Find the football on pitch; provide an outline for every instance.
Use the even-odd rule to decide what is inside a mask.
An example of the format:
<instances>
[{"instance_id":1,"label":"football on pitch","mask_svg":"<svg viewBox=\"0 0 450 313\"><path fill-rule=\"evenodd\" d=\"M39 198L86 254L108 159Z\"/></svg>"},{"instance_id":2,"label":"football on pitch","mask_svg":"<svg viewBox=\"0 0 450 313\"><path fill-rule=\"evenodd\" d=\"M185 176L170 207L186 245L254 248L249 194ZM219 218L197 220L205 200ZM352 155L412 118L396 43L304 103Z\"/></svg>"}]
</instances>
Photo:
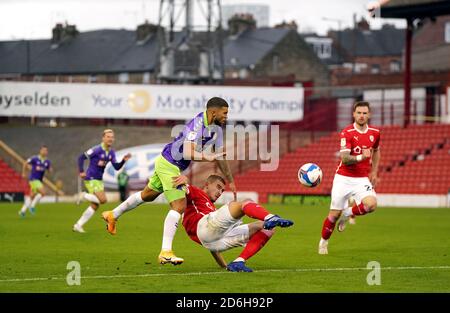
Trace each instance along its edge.
<instances>
[{"instance_id":1,"label":"football on pitch","mask_svg":"<svg viewBox=\"0 0 450 313\"><path fill-rule=\"evenodd\" d=\"M323 174L321 168L317 165L313 163L307 163L303 165L299 168L298 174L298 178L301 184L307 187L315 187L319 185L322 179Z\"/></svg>"}]
</instances>

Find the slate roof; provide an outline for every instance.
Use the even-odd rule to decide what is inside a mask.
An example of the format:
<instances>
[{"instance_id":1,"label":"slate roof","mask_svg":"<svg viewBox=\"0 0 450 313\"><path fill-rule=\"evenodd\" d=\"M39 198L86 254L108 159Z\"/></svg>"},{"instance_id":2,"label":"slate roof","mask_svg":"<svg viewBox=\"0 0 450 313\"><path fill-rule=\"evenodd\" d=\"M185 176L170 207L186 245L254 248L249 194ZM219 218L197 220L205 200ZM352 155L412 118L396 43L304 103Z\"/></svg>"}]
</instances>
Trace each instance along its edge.
<instances>
[{"instance_id":1,"label":"slate roof","mask_svg":"<svg viewBox=\"0 0 450 313\"><path fill-rule=\"evenodd\" d=\"M398 29L390 26L386 26L378 30L371 30L367 31L361 30L347 29L340 32L336 31L329 32L333 38L335 46L341 47L344 51L341 52L343 60L347 56L354 56L358 57L369 56L382 56L401 55L404 47L405 37L404 29ZM336 49L332 49L333 53ZM333 56L333 58L337 58L337 56Z\"/></svg>"},{"instance_id":2,"label":"slate roof","mask_svg":"<svg viewBox=\"0 0 450 313\"><path fill-rule=\"evenodd\" d=\"M76 74L134 72L153 72L157 64L159 45L156 35L152 35L142 46L137 43L135 31L125 30L110 30L106 29L79 33L76 37L63 42L56 48L52 48L51 40L9 41L0 42L0 73L4 74L19 73L42 74ZM243 67L258 63L266 54L288 34L289 30L283 29L259 28L261 29L248 30L235 37L224 35L224 55L225 67L237 65L232 64L232 59L236 60L239 67ZM193 34L201 42L207 39L205 34ZM176 42L184 35L179 32L175 34Z\"/></svg>"}]
</instances>

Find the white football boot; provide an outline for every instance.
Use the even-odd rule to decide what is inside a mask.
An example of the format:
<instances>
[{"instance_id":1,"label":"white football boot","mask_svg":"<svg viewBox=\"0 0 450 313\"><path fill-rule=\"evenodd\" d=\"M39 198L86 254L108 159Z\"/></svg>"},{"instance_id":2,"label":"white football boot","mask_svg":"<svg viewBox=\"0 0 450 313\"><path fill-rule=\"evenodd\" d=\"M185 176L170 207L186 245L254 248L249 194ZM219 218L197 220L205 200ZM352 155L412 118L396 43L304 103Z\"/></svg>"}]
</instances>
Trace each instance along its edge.
<instances>
[{"instance_id":1,"label":"white football boot","mask_svg":"<svg viewBox=\"0 0 450 313\"><path fill-rule=\"evenodd\" d=\"M321 239L319 243L318 253L322 255L324 255L328 254L328 248L327 250L328 244L328 240L326 240L322 238Z\"/></svg>"}]
</instances>

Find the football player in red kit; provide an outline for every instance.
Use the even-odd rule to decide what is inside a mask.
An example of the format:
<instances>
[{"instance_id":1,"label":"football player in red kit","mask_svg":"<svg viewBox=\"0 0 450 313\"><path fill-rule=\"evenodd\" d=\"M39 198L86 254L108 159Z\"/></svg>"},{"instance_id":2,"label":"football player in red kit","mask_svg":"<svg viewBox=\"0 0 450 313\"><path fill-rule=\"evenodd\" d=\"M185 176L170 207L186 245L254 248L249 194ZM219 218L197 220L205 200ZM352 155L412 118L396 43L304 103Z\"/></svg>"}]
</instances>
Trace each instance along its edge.
<instances>
[{"instance_id":1,"label":"football player in red kit","mask_svg":"<svg viewBox=\"0 0 450 313\"><path fill-rule=\"evenodd\" d=\"M215 208L214 203L223 193L225 186L225 180L219 175L209 175L202 189L188 184L188 178L182 175L174 178L174 186L183 186L186 192L187 206L183 218L183 225L189 237L210 251L219 266L233 272L253 272L244 263L264 246L274 233L273 227L288 227L293 225L293 221L283 219L277 215L270 214L266 209L251 200L237 201L232 201L218 209ZM239 257L227 265L220 252L239 246L245 246ZM247 224L243 224L241 218L245 215L260 220Z\"/></svg>"},{"instance_id":2,"label":"football player in red kit","mask_svg":"<svg viewBox=\"0 0 450 313\"><path fill-rule=\"evenodd\" d=\"M377 174L380 157L380 130L369 126L368 123L370 116L370 103L363 101L354 104L353 109L353 113L354 123L344 128L340 134L340 153L341 161L337 168L332 187L330 211L323 224L322 234L318 250L319 254L328 254L328 241L335 227L337 220L341 217L338 224L338 230L343 231L349 218L373 212L376 208L377 204L376 195L374 188L377 182ZM353 198L354 202L353 206L349 207L348 202L349 198Z\"/></svg>"}]
</instances>

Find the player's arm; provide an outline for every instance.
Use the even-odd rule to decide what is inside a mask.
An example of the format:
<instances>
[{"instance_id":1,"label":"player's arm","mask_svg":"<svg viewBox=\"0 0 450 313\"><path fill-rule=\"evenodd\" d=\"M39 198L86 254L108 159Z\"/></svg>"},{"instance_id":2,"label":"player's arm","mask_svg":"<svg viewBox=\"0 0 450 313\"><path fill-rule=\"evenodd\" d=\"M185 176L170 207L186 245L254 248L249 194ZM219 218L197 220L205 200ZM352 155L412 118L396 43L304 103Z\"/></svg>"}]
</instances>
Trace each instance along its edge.
<instances>
[{"instance_id":1,"label":"player's arm","mask_svg":"<svg viewBox=\"0 0 450 313\"><path fill-rule=\"evenodd\" d=\"M27 169L29 171L31 170L31 166L30 164L31 160L29 159L23 163L22 172L22 177L26 177L26 173Z\"/></svg>"},{"instance_id":2,"label":"player's arm","mask_svg":"<svg viewBox=\"0 0 450 313\"><path fill-rule=\"evenodd\" d=\"M196 149L197 145L195 142L189 141L185 141L183 144L183 157L185 160L204 161L212 162L220 158L226 154L225 152L217 153L210 153L202 151L201 152Z\"/></svg>"},{"instance_id":3,"label":"player's arm","mask_svg":"<svg viewBox=\"0 0 450 313\"><path fill-rule=\"evenodd\" d=\"M48 173L47 175L49 179L53 180L53 175L54 173L53 166L50 165L47 169L47 173Z\"/></svg>"},{"instance_id":4,"label":"player's arm","mask_svg":"<svg viewBox=\"0 0 450 313\"><path fill-rule=\"evenodd\" d=\"M237 190L235 185L233 176L228 162L224 159L222 160L216 160L216 163L223 174L226 178L229 183L230 188L234 195L234 199L236 202L237 198Z\"/></svg>"},{"instance_id":5,"label":"player's arm","mask_svg":"<svg viewBox=\"0 0 450 313\"><path fill-rule=\"evenodd\" d=\"M179 175L181 176L172 177L173 187L176 187L186 185L190 182L189 181L188 177L184 175Z\"/></svg>"},{"instance_id":6,"label":"player's arm","mask_svg":"<svg viewBox=\"0 0 450 313\"><path fill-rule=\"evenodd\" d=\"M369 178L373 186L375 187L377 183L378 179L378 168L380 160L380 156L381 157L379 148L375 149L374 149L372 153L372 166L371 171L369 175Z\"/></svg>"},{"instance_id":7,"label":"player's arm","mask_svg":"<svg viewBox=\"0 0 450 313\"><path fill-rule=\"evenodd\" d=\"M78 164L79 176L83 178L85 177L84 166L84 162L88 157L87 153L83 153L79 156L78 160Z\"/></svg>"},{"instance_id":8,"label":"player's arm","mask_svg":"<svg viewBox=\"0 0 450 313\"><path fill-rule=\"evenodd\" d=\"M370 149L363 149L361 155L350 155L350 151L347 150L341 151L340 152L341 159L343 164L348 165L350 165L355 164L364 160L371 157L371 153Z\"/></svg>"},{"instance_id":9,"label":"player's arm","mask_svg":"<svg viewBox=\"0 0 450 313\"><path fill-rule=\"evenodd\" d=\"M227 267L227 264L225 260L220 252L216 252L210 251L215 260L220 267L225 268Z\"/></svg>"},{"instance_id":10,"label":"player's arm","mask_svg":"<svg viewBox=\"0 0 450 313\"><path fill-rule=\"evenodd\" d=\"M125 163L127 161L131 158L131 154L129 153L127 153L123 158L121 161L122 162L117 162L117 160L115 154L113 154L111 162L113 166L117 171L121 169Z\"/></svg>"}]
</instances>

